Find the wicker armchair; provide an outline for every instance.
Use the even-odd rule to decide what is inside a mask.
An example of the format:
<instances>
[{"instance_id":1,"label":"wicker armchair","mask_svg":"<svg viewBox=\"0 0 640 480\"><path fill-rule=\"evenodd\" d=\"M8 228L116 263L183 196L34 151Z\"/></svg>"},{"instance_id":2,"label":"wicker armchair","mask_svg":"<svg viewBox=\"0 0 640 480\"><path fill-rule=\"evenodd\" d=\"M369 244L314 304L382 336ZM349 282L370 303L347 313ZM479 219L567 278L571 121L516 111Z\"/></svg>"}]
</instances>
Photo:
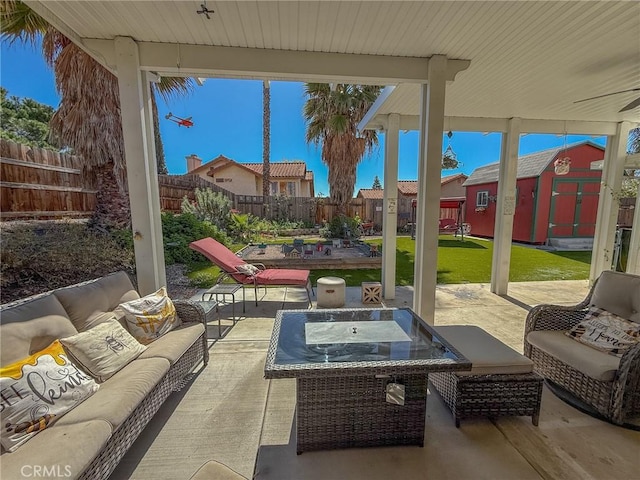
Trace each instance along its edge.
<instances>
[{"instance_id":1,"label":"wicker armchair","mask_svg":"<svg viewBox=\"0 0 640 480\"><path fill-rule=\"evenodd\" d=\"M591 306L597 306L629 320L640 323L640 276L609 271L604 271L585 299L580 304L573 306L541 305L534 307L527 316L524 335L524 354L534 362L534 370L545 378L560 386L594 409L613 423L623 424L631 417L640 416L640 343L626 351L621 358L608 355L576 342L568 337L552 332L557 331L566 332L583 319ZM545 335L548 340L541 341ZM600 374L592 373L599 370Z\"/></svg>"}]
</instances>

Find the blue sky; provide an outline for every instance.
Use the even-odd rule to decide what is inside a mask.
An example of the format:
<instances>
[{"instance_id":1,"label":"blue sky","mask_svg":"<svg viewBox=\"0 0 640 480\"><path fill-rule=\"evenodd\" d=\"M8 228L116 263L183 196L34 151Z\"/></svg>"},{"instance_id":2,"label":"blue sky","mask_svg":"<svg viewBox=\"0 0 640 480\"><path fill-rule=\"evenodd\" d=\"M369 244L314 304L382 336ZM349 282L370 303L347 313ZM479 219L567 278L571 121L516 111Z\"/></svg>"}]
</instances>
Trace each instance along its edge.
<instances>
[{"instance_id":1,"label":"blue sky","mask_svg":"<svg viewBox=\"0 0 640 480\"><path fill-rule=\"evenodd\" d=\"M262 162L262 82L246 80L207 79L203 87L197 87L189 97L174 98L168 105L159 99L160 122L167 166L171 174L186 173L186 156L193 153L207 161L221 154L240 162ZM314 171L316 194L328 195L327 170L321 159L320 150L305 142L305 124L302 114L304 102L303 84L294 82L271 82L271 161L301 160L306 162L307 168ZM10 95L31 98L57 108L59 101L52 72L43 61L39 46L14 44L9 46L3 42L0 48L0 84L8 90ZM444 170L443 175L458 173L470 174L475 168L499 160L501 135L497 133L454 132L450 143L462 165L456 170ZM401 133L399 151L399 180L417 180L418 132ZM383 180L384 135L380 135L380 146L361 162L358 168L354 195L361 188L371 188L375 174ZM565 137L553 135L526 135L521 137L520 155L564 145ZM195 126L187 129L163 118L169 111L181 117L192 117ZM590 139L604 145L604 137L594 138L586 136L567 136L566 143ZM449 140L445 137L443 145L446 149Z\"/></svg>"}]
</instances>

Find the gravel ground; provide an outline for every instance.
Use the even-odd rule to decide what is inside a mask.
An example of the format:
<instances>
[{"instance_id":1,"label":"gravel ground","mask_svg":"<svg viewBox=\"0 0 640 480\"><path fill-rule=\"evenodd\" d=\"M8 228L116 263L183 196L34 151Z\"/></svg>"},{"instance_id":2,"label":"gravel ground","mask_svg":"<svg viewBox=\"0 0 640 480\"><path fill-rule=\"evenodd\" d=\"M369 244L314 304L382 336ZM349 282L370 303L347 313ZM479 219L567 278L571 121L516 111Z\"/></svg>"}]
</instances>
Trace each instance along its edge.
<instances>
[{"instance_id":1,"label":"gravel ground","mask_svg":"<svg viewBox=\"0 0 640 480\"><path fill-rule=\"evenodd\" d=\"M167 288L169 297L175 299L190 299L198 290L198 288L191 286L190 281L185 274L186 272L186 267L181 264L174 264L166 267Z\"/></svg>"}]
</instances>

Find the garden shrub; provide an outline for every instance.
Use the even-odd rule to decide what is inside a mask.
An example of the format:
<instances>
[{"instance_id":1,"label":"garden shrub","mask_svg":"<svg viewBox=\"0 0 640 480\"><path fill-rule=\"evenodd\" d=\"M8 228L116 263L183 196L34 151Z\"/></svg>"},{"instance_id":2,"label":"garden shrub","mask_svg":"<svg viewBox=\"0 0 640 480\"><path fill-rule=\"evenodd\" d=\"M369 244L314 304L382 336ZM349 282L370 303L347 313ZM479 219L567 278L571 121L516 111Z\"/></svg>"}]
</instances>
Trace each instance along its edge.
<instances>
[{"instance_id":1,"label":"garden shrub","mask_svg":"<svg viewBox=\"0 0 640 480\"><path fill-rule=\"evenodd\" d=\"M360 222L356 219L342 215L335 217L320 230L320 235L326 238L354 238L359 237L358 230Z\"/></svg>"},{"instance_id":2,"label":"garden shrub","mask_svg":"<svg viewBox=\"0 0 640 480\"><path fill-rule=\"evenodd\" d=\"M237 242L245 244L251 242L259 240L261 232L271 231L272 227L268 221L254 216L250 214L235 214L234 212L231 216L228 226L228 231L234 242Z\"/></svg>"},{"instance_id":3,"label":"garden shrub","mask_svg":"<svg viewBox=\"0 0 640 480\"><path fill-rule=\"evenodd\" d=\"M188 213L193 215L199 220L209 222L221 229L226 229L230 220L232 204L229 198L208 188L202 189L196 188L194 192L195 198L195 202L191 203L187 197L184 197L181 207L183 213Z\"/></svg>"},{"instance_id":4,"label":"garden shrub","mask_svg":"<svg viewBox=\"0 0 640 480\"><path fill-rule=\"evenodd\" d=\"M226 245L230 245L231 241L225 232L210 222L199 220L195 215L187 213L179 214L163 213L162 218L163 238L164 242L165 262L168 265L179 263L190 265L203 261L203 256L189 248L189 244L194 241L207 237L211 237Z\"/></svg>"}]
</instances>

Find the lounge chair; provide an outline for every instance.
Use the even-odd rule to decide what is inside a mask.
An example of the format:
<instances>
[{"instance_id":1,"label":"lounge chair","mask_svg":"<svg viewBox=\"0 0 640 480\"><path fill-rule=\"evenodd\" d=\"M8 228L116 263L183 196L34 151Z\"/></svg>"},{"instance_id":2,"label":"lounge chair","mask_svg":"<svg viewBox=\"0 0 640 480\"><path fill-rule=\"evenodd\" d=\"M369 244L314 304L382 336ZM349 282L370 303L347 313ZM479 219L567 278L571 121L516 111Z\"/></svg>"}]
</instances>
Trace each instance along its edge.
<instances>
[{"instance_id":1,"label":"lounge chair","mask_svg":"<svg viewBox=\"0 0 640 480\"><path fill-rule=\"evenodd\" d=\"M312 289L309 279L310 270L266 268L263 264L249 264L226 247L211 237L189 243L190 248L202 254L213 263L222 269L223 273L217 282L221 282L226 278L230 278L243 285L254 285L256 304L258 304L258 287L280 286L287 287L300 287L306 289L310 307L312 303L311 299Z\"/></svg>"}]
</instances>

